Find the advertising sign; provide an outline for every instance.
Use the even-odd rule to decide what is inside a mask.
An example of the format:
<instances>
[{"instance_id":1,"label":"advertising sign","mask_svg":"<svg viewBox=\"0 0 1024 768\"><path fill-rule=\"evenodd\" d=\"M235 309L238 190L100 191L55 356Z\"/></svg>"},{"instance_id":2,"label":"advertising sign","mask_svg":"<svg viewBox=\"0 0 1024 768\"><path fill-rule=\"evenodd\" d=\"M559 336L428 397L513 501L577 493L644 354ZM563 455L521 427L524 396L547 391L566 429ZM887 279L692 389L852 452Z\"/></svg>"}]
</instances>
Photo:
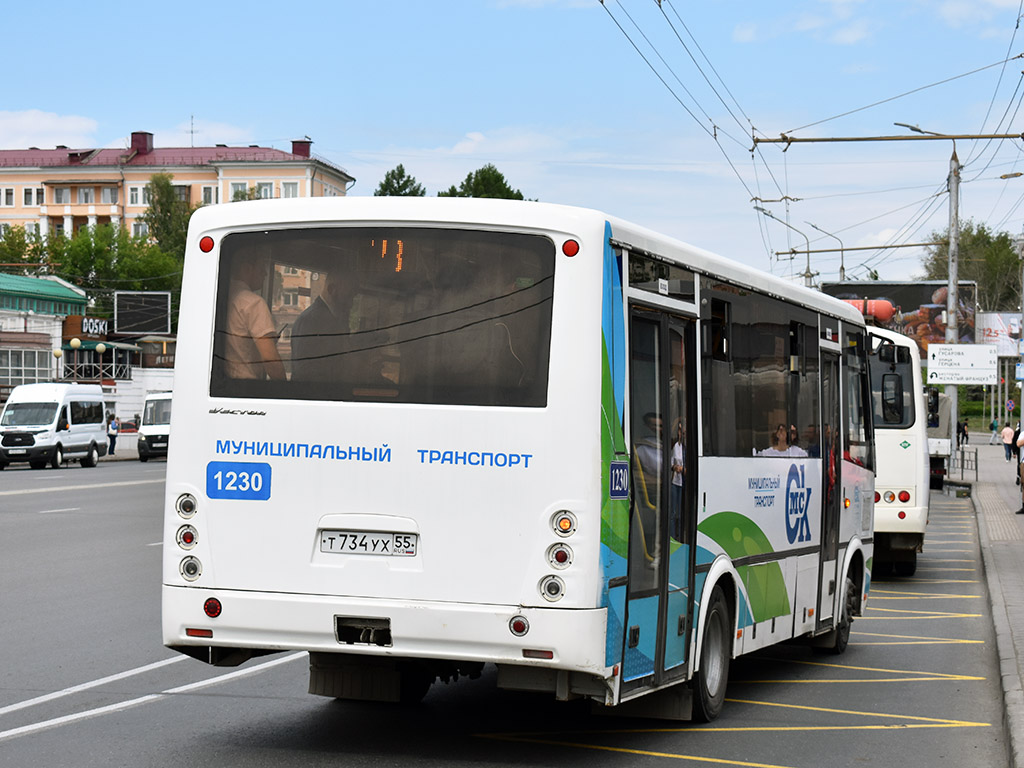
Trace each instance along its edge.
<instances>
[{"instance_id":1,"label":"advertising sign","mask_svg":"<svg viewBox=\"0 0 1024 768\"><path fill-rule=\"evenodd\" d=\"M926 281L889 283L877 281L846 281L835 283L822 283L822 291L837 298L849 300L886 300L895 310L887 320L879 320L877 324L915 339L918 343L922 360L927 359L928 346L933 343L945 343L946 337L948 285L946 281ZM977 287L975 282L959 282L958 289L957 331L959 344L972 344L976 342L975 312Z\"/></svg>"}]
</instances>

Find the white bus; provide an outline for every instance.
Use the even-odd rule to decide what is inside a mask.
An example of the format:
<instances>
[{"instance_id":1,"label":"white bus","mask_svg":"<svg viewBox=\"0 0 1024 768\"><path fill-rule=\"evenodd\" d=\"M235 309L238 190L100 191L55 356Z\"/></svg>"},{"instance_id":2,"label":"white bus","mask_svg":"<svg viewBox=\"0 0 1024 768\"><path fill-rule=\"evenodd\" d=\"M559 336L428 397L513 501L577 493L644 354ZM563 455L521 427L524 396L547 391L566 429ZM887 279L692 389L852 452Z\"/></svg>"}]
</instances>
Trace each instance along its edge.
<instances>
[{"instance_id":1,"label":"white bus","mask_svg":"<svg viewBox=\"0 0 1024 768\"><path fill-rule=\"evenodd\" d=\"M310 692L331 697L392 701L421 698L435 678L477 674L494 663L499 687L543 692L666 717L714 719L723 705L730 658L794 637L840 652L868 593L872 540L873 446L865 328L860 314L843 303L595 211L517 201L367 197L244 202L202 208L191 218L182 293L165 513L162 609L164 644L209 663L234 666L253 656L295 648L310 652Z\"/></svg>"},{"instance_id":2,"label":"white bus","mask_svg":"<svg viewBox=\"0 0 1024 768\"><path fill-rule=\"evenodd\" d=\"M876 452L874 564L873 572L876 576L895 568L897 575L912 576L916 569L917 553L922 552L929 511L929 455L926 411L920 358L917 343L906 336L881 328L869 328L871 344L869 362L871 374Z\"/></svg>"}]
</instances>

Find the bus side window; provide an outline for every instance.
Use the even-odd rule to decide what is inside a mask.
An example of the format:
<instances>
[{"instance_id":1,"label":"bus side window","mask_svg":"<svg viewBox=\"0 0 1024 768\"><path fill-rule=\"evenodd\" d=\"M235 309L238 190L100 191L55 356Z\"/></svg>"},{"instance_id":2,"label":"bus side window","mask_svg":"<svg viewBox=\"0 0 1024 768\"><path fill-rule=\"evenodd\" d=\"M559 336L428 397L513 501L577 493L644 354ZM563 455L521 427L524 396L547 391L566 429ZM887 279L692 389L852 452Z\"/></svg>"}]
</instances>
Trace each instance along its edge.
<instances>
[{"instance_id":1,"label":"bus side window","mask_svg":"<svg viewBox=\"0 0 1024 768\"><path fill-rule=\"evenodd\" d=\"M883 375L881 393L883 422L889 424L900 424L903 420L903 395L902 376L896 373Z\"/></svg>"}]
</instances>

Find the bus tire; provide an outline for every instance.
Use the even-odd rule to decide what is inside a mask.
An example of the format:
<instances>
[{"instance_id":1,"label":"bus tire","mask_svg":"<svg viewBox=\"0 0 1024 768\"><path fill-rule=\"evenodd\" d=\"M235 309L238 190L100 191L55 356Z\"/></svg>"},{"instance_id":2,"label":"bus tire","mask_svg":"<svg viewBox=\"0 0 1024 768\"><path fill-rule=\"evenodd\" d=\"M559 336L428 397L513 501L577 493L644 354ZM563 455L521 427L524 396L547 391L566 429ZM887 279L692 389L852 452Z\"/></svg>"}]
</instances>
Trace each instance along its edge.
<instances>
[{"instance_id":1,"label":"bus tire","mask_svg":"<svg viewBox=\"0 0 1024 768\"><path fill-rule=\"evenodd\" d=\"M693 692L693 719L700 722L710 722L717 718L722 710L725 698L731 654L732 623L727 603L721 587L716 585L712 591L704 623L699 669L690 684Z\"/></svg>"},{"instance_id":2,"label":"bus tire","mask_svg":"<svg viewBox=\"0 0 1024 768\"><path fill-rule=\"evenodd\" d=\"M844 653L848 645L854 613L856 609L857 593L857 586L848 575L845 579L845 592L839 621L835 629L828 635L830 642L821 649L825 652L837 655Z\"/></svg>"},{"instance_id":3,"label":"bus tire","mask_svg":"<svg viewBox=\"0 0 1024 768\"><path fill-rule=\"evenodd\" d=\"M50 460L50 464L52 468L56 469L60 468L64 460L64 456L62 447L59 443L54 449L53 453Z\"/></svg>"}]
</instances>

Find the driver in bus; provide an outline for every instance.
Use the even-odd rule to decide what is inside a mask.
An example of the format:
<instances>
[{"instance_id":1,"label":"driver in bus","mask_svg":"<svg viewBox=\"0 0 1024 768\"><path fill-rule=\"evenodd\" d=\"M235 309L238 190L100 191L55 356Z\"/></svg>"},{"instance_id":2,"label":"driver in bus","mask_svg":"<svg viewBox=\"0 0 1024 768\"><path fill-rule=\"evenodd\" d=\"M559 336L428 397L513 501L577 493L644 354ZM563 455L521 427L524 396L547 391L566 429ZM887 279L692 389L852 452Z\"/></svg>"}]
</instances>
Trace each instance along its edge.
<instances>
[{"instance_id":1,"label":"driver in bus","mask_svg":"<svg viewBox=\"0 0 1024 768\"><path fill-rule=\"evenodd\" d=\"M229 290L228 309L226 322L225 369L227 376L236 379L263 379L282 380L286 378L285 369L277 349L278 333L266 301L258 292L262 287L270 264L269 257L249 252L236 254Z\"/></svg>"}]
</instances>

